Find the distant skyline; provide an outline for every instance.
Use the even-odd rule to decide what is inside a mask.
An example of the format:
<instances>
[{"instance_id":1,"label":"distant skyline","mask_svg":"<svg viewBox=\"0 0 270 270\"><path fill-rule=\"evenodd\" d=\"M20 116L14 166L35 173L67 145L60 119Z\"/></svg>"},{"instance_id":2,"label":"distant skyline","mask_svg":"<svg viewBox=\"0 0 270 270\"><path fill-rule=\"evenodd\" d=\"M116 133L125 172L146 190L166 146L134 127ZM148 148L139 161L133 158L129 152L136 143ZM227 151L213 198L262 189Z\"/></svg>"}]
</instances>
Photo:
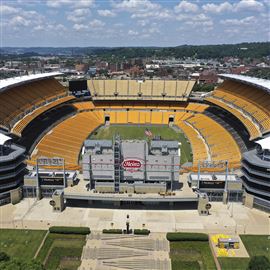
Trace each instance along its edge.
<instances>
[{"instance_id":1,"label":"distant skyline","mask_svg":"<svg viewBox=\"0 0 270 270\"><path fill-rule=\"evenodd\" d=\"M90 46L114 47L119 46L174 46L186 44L196 45L251 42L261 42L270 40L270 0L214 1L199 0L187 1L161 0L157 1L143 0L40 0L0 0L1 24L1 47L9 46L14 47L66 47L77 46L81 47Z\"/></svg>"}]
</instances>

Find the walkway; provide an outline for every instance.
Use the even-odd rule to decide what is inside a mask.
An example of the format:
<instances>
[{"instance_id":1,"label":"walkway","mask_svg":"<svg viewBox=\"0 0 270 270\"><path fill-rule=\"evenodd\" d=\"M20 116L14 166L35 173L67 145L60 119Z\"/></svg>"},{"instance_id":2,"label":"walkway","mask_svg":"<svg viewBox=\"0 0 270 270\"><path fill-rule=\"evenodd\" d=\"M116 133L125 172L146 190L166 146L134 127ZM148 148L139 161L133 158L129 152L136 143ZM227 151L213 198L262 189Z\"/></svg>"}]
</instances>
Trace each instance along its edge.
<instances>
[{"instance_id":1,"label":"walkway","mask_svg":"<svg viewBox=\"0 0 270 270\"><path fill-rule=\"evenodd\" d=\"M169 256L169 243L166 239L166 234L158 233L152 233L148 236L132 235L103 234L101 233L91 233L88 237L82 255L82 263L79 270L125 270L123 269L139 270L143 269L148 270L171 270L171 264Z\"/></svg>"}]
</instances>

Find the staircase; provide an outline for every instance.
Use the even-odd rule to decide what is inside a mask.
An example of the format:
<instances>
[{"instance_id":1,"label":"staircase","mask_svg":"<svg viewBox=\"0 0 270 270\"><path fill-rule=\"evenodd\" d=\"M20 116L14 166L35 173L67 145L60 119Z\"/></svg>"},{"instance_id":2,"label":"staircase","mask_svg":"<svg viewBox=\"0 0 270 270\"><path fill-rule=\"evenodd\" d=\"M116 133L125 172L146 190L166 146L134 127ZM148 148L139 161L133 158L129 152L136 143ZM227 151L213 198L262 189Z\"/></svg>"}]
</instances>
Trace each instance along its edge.
<instances>
[{"instance_id":1,"label":"staircase","mask_svg":"<svg viewBox=\"0 0 270 270\"><path fill-rule=\"evenodd\" d=\"M171 262L169 256L169 243L164 234L150 234L149 236L135 235L110 235L99 233L92 233L87 237L87 241L81 257L82 263L79 270L135 270L171 270Z\"/></svg>"}]
</instances>

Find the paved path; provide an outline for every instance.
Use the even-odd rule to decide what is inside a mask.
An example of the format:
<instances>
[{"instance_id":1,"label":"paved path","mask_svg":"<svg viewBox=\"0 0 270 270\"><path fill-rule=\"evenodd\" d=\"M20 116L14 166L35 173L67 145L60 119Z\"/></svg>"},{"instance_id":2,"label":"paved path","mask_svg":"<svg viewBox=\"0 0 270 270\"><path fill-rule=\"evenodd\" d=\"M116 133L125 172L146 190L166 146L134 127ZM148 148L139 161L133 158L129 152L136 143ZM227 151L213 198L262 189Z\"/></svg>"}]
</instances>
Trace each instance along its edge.
<instances>
[{"instance_id":1,"label":"paved path","mask_svg":"<svg viewBox=\"0 0 270 270\"><path fill-rule=\"evenodd\" d=\"M88 237L81 258L82 262L79 270L124 270L128 269L133 270L171 270L171 262L169 256L169 243L166 238L166 235L161 233L152 233L148 236L122 235L116 235L96 233L92 233Z\"/></svg>"}]
</instances>

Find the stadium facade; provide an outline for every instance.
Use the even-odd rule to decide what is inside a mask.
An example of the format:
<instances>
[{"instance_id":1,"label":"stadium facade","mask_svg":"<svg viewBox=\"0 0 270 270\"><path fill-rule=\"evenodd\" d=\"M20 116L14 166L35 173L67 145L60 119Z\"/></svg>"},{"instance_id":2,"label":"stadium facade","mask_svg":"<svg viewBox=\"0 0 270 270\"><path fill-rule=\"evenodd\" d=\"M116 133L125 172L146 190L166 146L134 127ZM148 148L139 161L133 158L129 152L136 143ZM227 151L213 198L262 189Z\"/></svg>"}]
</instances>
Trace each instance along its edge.
<instances>
[{"instance_id":1,"label":"stadium facade","mask_svg":"<svg viewBox=\"0 0 270 270\"><path fill-rule=\"evenodd\" d=\"M20 187L22 186L26 167L25 160L25 149L11 142L12 138L0 133L0 205L11 202L16 204L21 198L21 192Z\"/></svg>"},{"instance_id":2,"label":"stadium facade","mask_svg":"<svg viewBox=\"0 0 270 270\"><path fill-rule=\"evenodd\" d=\"M117 135L113 142L108 140L86 140L84 144L85 152L83 156L83 171L84 179L90 181L90 188L100 192L151 193L165 192L174 189L174 184L179 181L180 159L180 154L179 143L175 141L153 140L149 142L142 140L122 140Z\"/></svg>"},{"instance_id":3,"label":"stadium facade","mask_svg":"<svg viewBox=\"0 0 270 270\"><path fill-rule=\"evenodd\" d=\"M262 209L270 209L270 137L257 141L257 147L243 154L241 172L242 170L242 178L244 186L246 191L245 198L245 204L251 206L249 205L254 205Z\"/></svg>"}]
</instances>

